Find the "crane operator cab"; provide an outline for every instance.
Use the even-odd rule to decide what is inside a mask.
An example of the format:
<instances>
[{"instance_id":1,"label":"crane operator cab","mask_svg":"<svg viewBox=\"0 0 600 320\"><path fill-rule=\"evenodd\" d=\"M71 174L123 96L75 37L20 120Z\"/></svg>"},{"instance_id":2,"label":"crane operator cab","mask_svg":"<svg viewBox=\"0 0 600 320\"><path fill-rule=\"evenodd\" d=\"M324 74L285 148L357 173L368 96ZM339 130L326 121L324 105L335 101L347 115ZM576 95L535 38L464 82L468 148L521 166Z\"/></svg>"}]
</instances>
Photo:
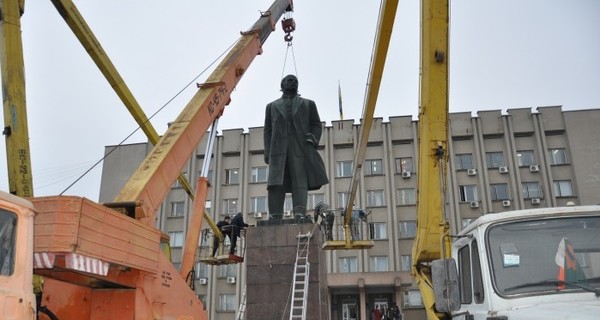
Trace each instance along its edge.
<instances>
[{"instance_id":1,"label":"crane operator cab","mask_svg":"<svg viewBox=\"0 0 600 320\"><path fill-rule=\"evenodd\" d=\"M33 223L34 211L33 206L29 201L4 192L0 192L0 285L5 293L1 296L0 303L5 307L0 314L0 319L10 319L24 318L31 319L35 313L36 300L31 290L32 284L33 254Z\"/></svg>"},{"instance_id":2,"label":"crane operator cab","mask_svg":"<svg viewBox=\"0 0 600 320\"><path fill-rule=\"evenodd\" d=\"M370 212L366 212L362 209L354 206L349 216L346 210L342 209L329 209L327 204L321 202L315 206L315 223L318 223L323 234L324 243L321 249L329 250L344 249L348 250L353 249L367 249L373 247L374 229L374 225L370 218Z\"/></svg>"}]
</instances>

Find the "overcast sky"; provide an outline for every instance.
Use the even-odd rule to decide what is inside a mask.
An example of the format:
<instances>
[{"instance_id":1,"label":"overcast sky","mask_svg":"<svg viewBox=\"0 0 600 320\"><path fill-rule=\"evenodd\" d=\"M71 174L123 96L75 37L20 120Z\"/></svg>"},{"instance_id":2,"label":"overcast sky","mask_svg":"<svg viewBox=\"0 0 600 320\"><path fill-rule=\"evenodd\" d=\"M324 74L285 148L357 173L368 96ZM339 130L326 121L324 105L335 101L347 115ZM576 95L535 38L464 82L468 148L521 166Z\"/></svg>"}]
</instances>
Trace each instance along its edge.
<instances>
[{"instance_id":1,"label":"overcast sky","mask_svg":"<svg viewBox=\"0 0 600 320\"><path fill-rule=\"evenodd\" d=\"M456 0L451 3L450 50L450 112L457 112L562 105L564 110L600 108L600 0ZM27 87L27 103L35 196L59 194L93 164L103 157L104 146L118 144L138 127L49 0L26 1L25 13L21 19ZM159 133L163 133L196 91L195 83L204 81L212 70L201 73L246 31L270 5L272 0L183 0L165 1L133 0L74 1L148 117L160 109L179 92L184 91L151 120ZM297 26L292 47L288 49L280 23L263 46L264 53L257 57L231 96L232 101L220 121L220 129L246 128L263 126L265 105L279 96L279 83L282 75L292 73L298 75L301 95L316 101L322 120L328 124L339 119L337 87L341 83L345 119L360 119L380 1L336 0L296 0L293 16ZM416 119L418 110L419 52L419 2L415 0L400 1L375 115L381 117L412 115ZM64 193L98 200L101 165ZM6 158L1 157L0 188L7 190ZM125 143L145 142L146 138L139 131Z\"/></svg>"}]
</instances>

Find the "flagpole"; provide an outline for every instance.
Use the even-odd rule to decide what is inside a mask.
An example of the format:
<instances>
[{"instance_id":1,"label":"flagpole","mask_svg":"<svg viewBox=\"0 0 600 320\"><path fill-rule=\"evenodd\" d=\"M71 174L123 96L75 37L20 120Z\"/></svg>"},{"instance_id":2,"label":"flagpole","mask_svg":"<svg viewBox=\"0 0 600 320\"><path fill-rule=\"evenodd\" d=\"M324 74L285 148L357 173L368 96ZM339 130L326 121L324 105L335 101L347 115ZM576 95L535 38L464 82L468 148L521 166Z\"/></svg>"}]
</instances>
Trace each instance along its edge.
<instances>
[{"instance_id":1,"label":"flagpole","mask_svg":"<svg viewBox=\"0 0 600 320\"><path fill-rule=\"evenodd\" d=\"M343 120L343 114L342 101L341 88L341 84L339 78L338 80L338 94L339 106L340 120Z\"/></svg>"}]
</instances>

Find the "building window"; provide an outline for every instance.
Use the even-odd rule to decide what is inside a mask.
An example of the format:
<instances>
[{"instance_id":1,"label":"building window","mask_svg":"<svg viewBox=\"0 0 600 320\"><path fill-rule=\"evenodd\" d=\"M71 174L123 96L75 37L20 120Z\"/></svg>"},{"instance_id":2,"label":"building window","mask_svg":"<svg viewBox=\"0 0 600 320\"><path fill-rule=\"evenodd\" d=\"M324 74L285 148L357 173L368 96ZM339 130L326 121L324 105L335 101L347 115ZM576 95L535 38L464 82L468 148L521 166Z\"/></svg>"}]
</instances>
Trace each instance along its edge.
<instances>
[{"instance_id":1,"label":"building window","mask_svg":"<svg viewBox=\"0 0 600 320\"><path fill-rule=\"evenodd\" d=\"M421 295L419 291L411 290L413 291L407 291L403 292L403 308L422 308L423 306Z\"/></svg>"},{"instance_id":2,"label":"building window","mask_svg":"<svg viewBox=\"0 0 600 320\"><path fill-rule=\"evenodd\" d=\"M463 229L464 229L469 225L477 219L475 218L464 218L461 220L462 228Z\"/></svg>"},{"instance_id":3,"label":"building window","mask_svg":"<svg viewBox=\"0 0 600 320\"><path fill-rule=\"evenodd\" d=\"M373 234L372 236L373 240L380 240L387 239L387 224L382 222L378 222L376 223L372 223L373 229Z\"/></svg>"},{"instance_id":4,"label":"building window","mask_svg":"<svg viewBox=\"0 0 600 320\"><path fill-rule=\"evenodd\" d=\"M224 214L232 216L238 213L238 199L224 199L223 202L223 210Z\"/></svg>"},{"instance_id":5,"label":"building window","mask_svg":"<svg viewBox=\"0 0 600 320\"><path fill-rule=\"evenodd\" d=\"M267 182L267 180L268 170L266 166L261 166L263 167L255 167L251 168L251 172L250 181L252 183L262 183Z\"/></svg>"},{"instance_id":6,"label":"building window","mask_svg":"<svg viewBox=\"0 0 600 320\"><path fill-rule=\"evenodd\" d=\"M534 151L532 150L524 150L522 151L517 151L517 155L518 165L520 167L528 167L536 164Z\"/></svg>"},{"instance_id":7,"label":"building window","mask_svg":"<svg viewBox=\"0 0 600 320\"><path fill-rule=\"evenodd\" d=\"M370 259L370 271L373 272L383 272L388 271L388 257L386 256L371 256Z\"/></svg>"},{"instance_id":8,"label":"building window","mask_svg":"<svg viewBox=\"0 0 600 320\"><path fill-rule=\"evenodd\" d=\"M230 264L226 265L219 265L218 278L220 278L235 277L237 273L237 264Z\"/></svg>"},{"instance_id":9,"label":"building window","mask_svg":"<svg viewBox=\"0 0 600 320\"><path fill-rule=\"evenodd\" d=\"M323 202L325 201L325 197L324 193L315 193L313 194L308 194L307 209L308 210L314 210L315 206L321 202Z\"/></svg>"},{"instance_id":10,"label":"building window","mask_svg":"<svg viewBox=\"0 0 600 320\"><path fill-rule=\"evenodd\" d=\"M416 203L416 189L414 188L400 188L402 189L397 189L397 194L398 204L401 205L415 205Z\"/></svg>"},{"instance_id":11,"label":"building window","mask_svg":"<svg viewBox=\"0 0 600 320\"><path fill-rule=\"evenodd\" d=\"M385 206L384 194L384 190L368 190L367 193L367 207L374 207Z\"/></svg>"},{"instance_id":12,"label":"building window","mask_svg":"<svg viewBox=\"0 0 600 320\"><path fill-rule=\"evenodd\" d=\"M508 185L504 183L500 183L502 184L491 184L490 186L491 200L507 200L508 198Z\"/></svg>"},{"instance_id":13,"label":"building window","mask_svg":"<svg viewBox=\"0 0 600 320\"><path fill-rule=\"evenodd\" d=\"M539 182L523 182L522 185L522 192L523 198L527 199L530 198L541 198L541 188Z\"/></svg>"},{"instance_id":14,"label":"building window","mask_svg":"<svg viewBox=\"0 0 600 320\"><path fill-rule=\"evenodd\" d=\"M197 296L198 298L203 304L205 307L207 304L207 296L205 294L203 295L198 294Z\"/></svg>"},{"instance_id":15,"label":"building window","mask_svg":"<svg viewBox=\"0 0 600 320\"><path fill-rule=\"evenodd\" d=\"M259 197L252 197L250 198L251 206L251 212L267 212L267 197L263 196Z\"/></svg>"},{"instance_id":16,"label":"building window","mask_svg":"<svg viewBox=\"0 0 600 320\"><path fill-rule=\"evenodd\" d=\"M170 232L168 233L170 238L170 246L173 247L182 247L183 245L183 232L181 231L178 231L174 232Z\"/></svg>"},{"instance_id":17,"label":"building window","mask_svg":"<svg viewBox=\"0 0 600 320\"><path fill-rule=\"evenodd\" d=\"M339 265L338 266L338 272L343 273L357 272L358 271L357 258L355 257L340 257L338 260Z\"/></svg>"},{"instance_id":18,"label":"building window","mask_svg":"<svg viewBox=\"0 0 600 320\"><path fill-rule=\"evenodd\" d=\"M349 192L338 192L337 195L337 203L336 207L339 208L346 208L348 203L349 197Z\"/></svg>"},{"instance_id":19,"label":"building window","mask_svg":"<svg viewBox=\"0 0 600 320\"><path fill-rule=\"evenodd\" d=\"M416 221L401 221L400 223L399 221L400 238L403 239L407 239L414 238L416 235Z\"/></svg>"},{"instance_id":20,"label":"building window","mask_svg":"<svg viewBox=\"0 0 600 320\"><path fill-rule=\"evenodd\" d=\"M225 172L225 184L228 185L234 185L239 184L239 169L235 168L236 169L226 169Z\"/></svg>"},{"instance_id":21,"label":"building window","mask_svg":"<svg viewBox=\"0 0 600 320\"><path fill-rule=\"evenodd\" d=\"M206 177L209 183L212 183L213 181L213 170L208 170L208 173ZM199 176L200 178L202 175L201 170L199 170L198 173L196 180L197 180Z\"/></svg>"},{"instance_id":22,"label":"building window","mask_svg":"<svg viewBox=\"0 0 600 320\"><path fill-rule=\"evenodd\" d=\"M477 185L462 185L464 186L459 186L460 197L460 201L463 202L467 202L478 201L477 189Z\"/></svg>"},{"instance_id":23,"label":"building window","mask_svg":"<svg viewBox=\"0 0 600 320\"><path fill-rule=\"evenodd\" d=\"M505 165L504 164L503 153L501 152L488 152L486 154L487 168L498 168Z\"/></svg>"},{"instance_id":24,"label":"building window","mask_svg":"<svg viewBox=\"0 0 600 320\"><path fill-rule=\"evenodd\" d=\"M396 173L401 174L399 173L406 172L413 172L413 161L411 157L402 157L400 158L396 158L395 161L395 165Z\"/></svg>"},{"instance_id":25,"label":"building window","mask_svg":"<svg viewBox=\"0 0 600 320\"><path fill-rule=\"evenodd\" d=\"M173 188L182 188L182 186L180 182L179 181L179 176L178 176L174 183ZM187 171L186 173L185 171L180 174L187 180L188 176L187 175Z\"/></svg>"},{"instance_id":26,"label":"building window","mask_svg":"<svg viewBox=\"0 0 600 320\"><path fill-rule=\"evenodd\" d=\"M557 197L569 197L574 195L572 185L570 180L555 180L553 183L554 191L554 195Z\"/></svg>"},{"instance_id":27,"label":"building window","mask_svg":"<svg viewBox=\"0 0 600 320\"><path fill-rule=\"evenodd\" d=\"M364 165L364 175L368 176L371 175L382 175L383 173L383 167L382 160L380 159L375 159L373 160L365 160Z\"/></svg>"},{"instance_id":28,"label":"building window","mask_svg":"<svg viewBox=\"0 0 600 320\"><path fill-rule=\"evenodd\" d=\"M409 255L401 255L401 271L406 272L412 271L411 270L411 266L412 268L411 261L411 256Z\"/></svg>"},{"instance_id":29,"label":"building window","mask_svg":"<svg viewBox=\"0 0 600 320\"><path fill-rule=\"evenodd\" d=\"M352 161L338 161L336 164L336 177L350 177L352 174Z\"/></svg>"},{"instance_id":30,"label":"building window","mask_svg":"<svg viewBox=\"0 0 600 320\"><path fill-rule=\"evenodd\" d=\"M206 264L201 262L196 262L194 271L195 273L195 278L197 279L204 278L208 278L208 266L210 266Z\"/></svg>"},{"instance_id":31,"label":"building window","mask_svg":"<svg viewBox=\"0 0 600 320\"><path fill-rule=\"evenodd\" d=\"M468 153L470 154L456 154L455 157L456 166L456 170L462 170L473 169L473 159L472 154Z\"/></svg>"},{"instance_id":32,"label":"building window","mask_svg":"<svg viewBox=\"0 0 600 320\"><path fill-rule=\"evenodd\" d=\"M183 217L184 213L184 202L182 201L177 201L175 202L171 202L170 212L169 213L169 217Z\"/></svg>"},{"instance_id":33,"label":"building window","mask_svg":"<svg viewBox=\"0 0 600 320\"><path fill-rule=\"evenodd\" d=\"M558 165L567 164L568 160L566 150L565 148L557 148L553 149L549 149L549 153L550 163L552 165Z\"/></svg>"},{"instance_id":34,"label":"building window","mask_svg":"<svg viewBox=\"0 0 600 320\"><path fill-rule=\"evenodd\" d=\"M219 294L218 311L236 311L235 307L237 303L235 294Z\"/></svg>"}]
</instances>

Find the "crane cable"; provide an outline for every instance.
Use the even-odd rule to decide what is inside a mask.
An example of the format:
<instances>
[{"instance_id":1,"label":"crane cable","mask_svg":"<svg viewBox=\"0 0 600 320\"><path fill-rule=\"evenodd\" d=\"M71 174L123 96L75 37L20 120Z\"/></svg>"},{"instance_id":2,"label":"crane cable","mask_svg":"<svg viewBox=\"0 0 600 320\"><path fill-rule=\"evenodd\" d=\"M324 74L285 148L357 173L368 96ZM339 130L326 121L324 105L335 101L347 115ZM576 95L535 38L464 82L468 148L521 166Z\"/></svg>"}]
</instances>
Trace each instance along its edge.
<instances>
[{"instance_id":1,"label":"crane cable","mask_svg":"<svg viewBox=\"0 0 600 320\"><path fill-rule=\"evenodd\" d=\"M236 40L197 75L190 81L172 97L165 103L146 120L148 122L172 102L180 95L211 67L221 59L224 55L228 53L239 40ZM101 158L63 190L59 195L62 195L78 182L85 176L101 163L112 153L118 148L122 146L125 142L139 130L141 129L141 126L137 126L132 132L123 139L115 146Z\"/></svg>"},{"instance_id":2,"label":"crane cable","mask_svg":"<svg viewBox=\"0 0 600 320\"><path fill-rule=\"evenodd\" d=\"M295 55L292 42L288 42L287 45L283 66L281 74L281 79L283 79L286 67L287 60L288 56L289 51L290 53L290 47L291 49L292 57L294 68L294 74L298 77L297 67L296 62Z\"/></svg>"},{"instance_id":3,"label":"crane cable","mask_svg":"<svg viewBox=\"0 0 600 320\"><path fill-rule=\"evenodd\" d=\"M298 78L298 75L295 57L292 40L293 40L293 36L291 34L295 29L296 25L294 20L292 17L292 11L285 13L283 18L281 22L282 29L286 34L284 37L285 42L287 42L286 52L284 57L284 61L281 75L281 79L283 79L286 67L288 55L291 49L293 63L294 65L294 73Z\"/></svg>"}]
</instances>

